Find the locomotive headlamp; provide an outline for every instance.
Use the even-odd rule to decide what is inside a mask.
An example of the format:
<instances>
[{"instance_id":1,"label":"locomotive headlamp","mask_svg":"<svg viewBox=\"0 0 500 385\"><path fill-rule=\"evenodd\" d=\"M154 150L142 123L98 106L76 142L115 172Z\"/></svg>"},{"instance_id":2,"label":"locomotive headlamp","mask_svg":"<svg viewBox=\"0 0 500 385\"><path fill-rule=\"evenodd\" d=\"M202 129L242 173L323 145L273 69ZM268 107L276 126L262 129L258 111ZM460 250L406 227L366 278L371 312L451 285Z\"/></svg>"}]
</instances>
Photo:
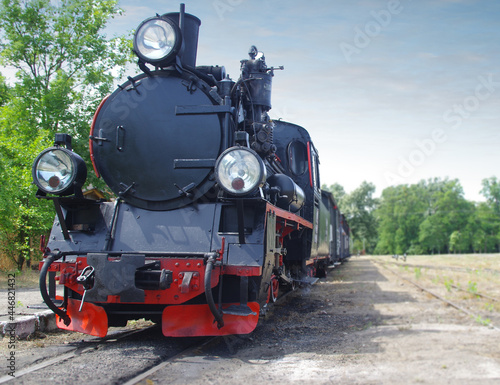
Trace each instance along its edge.
<instances>
[{"instance_id":1,"label":"locomotive headlamp","mask_svg":"<svg viewBox=\"0 0 500 385\"><path fill-rule=\"evenodd\" d=\"M55 147L51 147L39 154L34 163L32 169L32 174L34 182L42 192L47 193L61 195L67 195L72 194L75 190L75 186L81 187L85 182L87 174L87 169L84 161L80 156L65 148Z\"/></svg>"},{"instance_id":2,"label":"locomotive headlamp","mask_svg":"<svg viewBox=\"0 0 500 385\"><path fill-rule=\"evenodd\" d=\"M164 66L169 64L174 59L180 48L182 43L180 30L178 26L174 24L171 20L159 17L154 17L146 20L139 26L134 36L134 50L140 59L147 63L157 66Z\"/></svg>"},{"instance_id":3,"label":"locomotive headlamp","mask_svg":"<svg viewBox=\"0 0 500 385\"><path fill-rule=\"evenodd\" d=\"M218 184L228 193L238 195L243 195L248 193L264 184L266 177L265 167L261 158L251 149L244 147L232 147L223 152L217 160L215 166L215 173Z\"/></svg>"}]
</instances>

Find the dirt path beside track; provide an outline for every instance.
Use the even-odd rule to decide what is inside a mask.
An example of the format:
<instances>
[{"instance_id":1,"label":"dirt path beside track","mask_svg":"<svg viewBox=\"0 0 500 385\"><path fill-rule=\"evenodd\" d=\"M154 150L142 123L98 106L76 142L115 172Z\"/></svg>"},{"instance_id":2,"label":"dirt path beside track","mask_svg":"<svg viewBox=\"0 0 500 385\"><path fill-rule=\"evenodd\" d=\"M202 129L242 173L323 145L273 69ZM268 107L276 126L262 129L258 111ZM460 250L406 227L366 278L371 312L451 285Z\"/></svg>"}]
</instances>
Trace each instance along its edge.
<instances>
[{"instance_id":1,"label":"dirt path beside track","mask_svg":"<svg viewBox=\"0 0 500 385\"><path fill-rule=\"evenodd\" d=\"M167 377L172 384L232 384L236 381L247 384L277 383L354 384L500 384L500 332L481 324L404 281L373 262L369 257L353 257L345 264L331 271L328 278L307 290L297 291L285 304L278 306L270 317L249 338L227 337L225 346L194 356L182 357L151 377L147 383L160 383Z\"/></svg>"},{"instance_id":2,"label":"dirt path beside track","mask_svg":"<svg viewBox=\"0 0 500 385\"><path fill-rule=\"evenodd\" d=\"M415 276L414 267L396 266L390 257L352 257L348 262L332 270L326 279L322 279L314 286L293 292L280 302L251 335L227 337L175 358L141 383L149 385L166 383L173 384L300 384L500 384L500 331L482 324L476 319L459 311L417 288L385 268L389 266L402 275ZM131 368L134 363L140 373L139 359L154 360L166 355L176 341L164 338L159 330L149 339L142 338L115 348L111 344L94 356L86 350L81 357L61 364L76 380L93 369L93 384L108 384L110 378L119 378L124 368ZM87 337L78 333L50 333L44 338L36 337L16 343L16 361L20 370L26 362L39 360L55 349L64 348ZM433 290L441 290L441 295L455 295L454 300L460 300L456 293L448 293L443 283L450 280L465 287L470 276L435 274L418 270L420 276L419 283L425 286L434 284ZM484 275L476 274L478 289L497 297L497 276ZM30 377L15 379L12 383L54 382L41 371ZM488 304L487 309L495 326L499 327L500 313L496 305ZM6 358L8 341L4 338L0 344L0 356ZM119 365L105 363L103 352L108 352ZM47 371L63 381L67 375L60 376L62 368ZM476 299L464 297L465 306ZM78 359L84 360L85 364L78 364ZM151 357L141 352L146 350Z\"/></svg>"}]
</instances>

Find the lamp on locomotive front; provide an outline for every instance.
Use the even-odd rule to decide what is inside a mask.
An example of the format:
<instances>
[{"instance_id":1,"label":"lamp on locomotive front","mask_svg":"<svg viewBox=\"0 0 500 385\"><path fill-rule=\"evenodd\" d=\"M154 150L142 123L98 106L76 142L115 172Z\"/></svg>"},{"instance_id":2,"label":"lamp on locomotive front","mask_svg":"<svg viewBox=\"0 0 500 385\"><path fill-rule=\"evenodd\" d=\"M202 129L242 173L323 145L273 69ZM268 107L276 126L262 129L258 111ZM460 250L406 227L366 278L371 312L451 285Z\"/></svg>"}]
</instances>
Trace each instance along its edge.
<instances>
[{"instance_id":1,"label":"lamp on locomotive front","mask_svg":"<svg viewBox=\"0 0 500 385\"><path fill-rule=\"evenodd\" d=\"M85 182L87 175L87 169L84 160L78 155L71 150L71 136L63 134L56 134L55 146L44 150L38 155L33 164L32 171L32 175L34 183L39 189L38 195L54 194L62 196L81 193L81 188ZM66 148L60 146L66 144Z\"/></svg>"},{"instance_id":2,"label":"lamp on locomotive front","mask_svg":"<svg viewBox=\"0 0 500 385\"><path fill-rule=\"evenodd\" d=\"M245 147L231 147L223 152L217 160L215 166L215 173L216 179L220 187L228 193L235 195L244 195L254 191L257 187L262 187L266 179L266 170L262 160L255 151Z\"/></svg>"},{"instance_id":3,"label":"lamp on locomotive front","mask_svg":"<svg viewBox=\"0 0 500 385\"><path fill-rule=\"evenodd\" d=\"M164 68L173 65L195 68L198 39L198 33L201 22L197 17L184 12L184 4L181 4L181 8L179 13L169 13L149 18L142 22L137 29L133 41L134 53L139 57L139 66L144 72L148 73L145 63L149 64L158 68Z\"/></svg>"},{"instance_id":4,"label":"lamp on locomotive front","mask_svg":"<svg viewBox=\"0 0 500 385\"><path fill-rule=\"evenodd\" d=\"M175 23L168 19L157 16L146 20L139 26L135 34L133 43L134 45L134 51L141 61L160 67L167 66L173 62L181 47L182 43L182 36L179 28Z\"/></svg>"}]
</instances>

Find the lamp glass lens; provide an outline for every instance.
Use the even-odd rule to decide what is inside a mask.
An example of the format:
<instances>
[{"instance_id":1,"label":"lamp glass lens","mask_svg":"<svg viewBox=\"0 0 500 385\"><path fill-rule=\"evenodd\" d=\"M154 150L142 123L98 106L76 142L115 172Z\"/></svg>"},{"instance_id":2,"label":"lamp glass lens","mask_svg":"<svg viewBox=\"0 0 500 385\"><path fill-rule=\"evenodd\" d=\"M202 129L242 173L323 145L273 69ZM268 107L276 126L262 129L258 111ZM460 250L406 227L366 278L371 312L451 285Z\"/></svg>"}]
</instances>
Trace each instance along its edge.
<instances>
[{"instance_id":1,"label":"lamp glass lens","mask_svg":"<svg viewBox=\"0 0 500 385\"><path fill-rule=\"evenodd\" d=\"M218 163L218 168L217 173L219 181L222 187L227 191L234 194L245 194L256 188L262 182L262 166L260 160L255 154L247 150L237 149L227 153L222 157Z\"/></svg>"},{"instance_id":2,"label":"lamp glass lens","mask_svg":"<svg viewBox=\"0 0 500 385\"><path fill-rule=\"evenodd\" d=\"M149 60L160 60L166 58L171 52L176 42L176 35L172 26L164 20L160 19L153 19L141 26L136 36L136 40L137 48L141 54Z\"/></svg>"},{"instance_id":3,"label":"lamp glass lens","mask_svg":"<svg viewBox=\"0 0 500 385\"><path fill-rule=\"evenodd\" d=\"M72 160L69 154L61 150L55 149L47 152L40 157L36 166L36 179L40 188L49 193L57 193L66 190L72 182L74 176L75 170Z\"/></svg>"}]
</instances>

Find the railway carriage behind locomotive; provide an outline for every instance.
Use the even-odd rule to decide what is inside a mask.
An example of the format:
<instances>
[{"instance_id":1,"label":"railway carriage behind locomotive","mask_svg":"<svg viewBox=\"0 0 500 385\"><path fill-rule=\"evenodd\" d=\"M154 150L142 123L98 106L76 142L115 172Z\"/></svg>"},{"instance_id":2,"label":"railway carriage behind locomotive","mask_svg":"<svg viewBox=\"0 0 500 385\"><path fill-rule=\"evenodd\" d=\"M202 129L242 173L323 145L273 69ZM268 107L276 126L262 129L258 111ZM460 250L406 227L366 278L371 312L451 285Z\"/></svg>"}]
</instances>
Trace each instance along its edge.
<instances>
[{"instance_id":1,"label":"railway carriage behind locomotive","mask_svg":"<svg viewBox=\"0 0 500 385\"><path fill-rule=\"evenodd\" d=\"M125 324L130 319L146 318L160 323L165 336L247 334L256 327L259 315L278 295L280 288L310 282L314 275L324 275L328 266L347 257L349 229L331 194L320 189L318 154L307 131L298 125L270 119L272 78L276 69L267 66L263 55L251 46L248 59L241 61L241 77L236 81L231 80L220 66L195 66L200 19L184 12L182 4L181 11L148 18L138 28L134 37L134 50L139 58L140 75L132 77L101 103L92 122L89 147L93 168L117 197L109 201L91 199L81 193L87 174L85 162L71 150L71 137L57 133L54 146L41 152L33 164L33 176L40 198L54 200L56 216L41 266L40 288L44 300L55 313L59 328L105 336L109 326ZM51 288L55 281L65 289L55 300ZM50 277L47 291L46 275Z\"/></svg>"}]
</instances>

